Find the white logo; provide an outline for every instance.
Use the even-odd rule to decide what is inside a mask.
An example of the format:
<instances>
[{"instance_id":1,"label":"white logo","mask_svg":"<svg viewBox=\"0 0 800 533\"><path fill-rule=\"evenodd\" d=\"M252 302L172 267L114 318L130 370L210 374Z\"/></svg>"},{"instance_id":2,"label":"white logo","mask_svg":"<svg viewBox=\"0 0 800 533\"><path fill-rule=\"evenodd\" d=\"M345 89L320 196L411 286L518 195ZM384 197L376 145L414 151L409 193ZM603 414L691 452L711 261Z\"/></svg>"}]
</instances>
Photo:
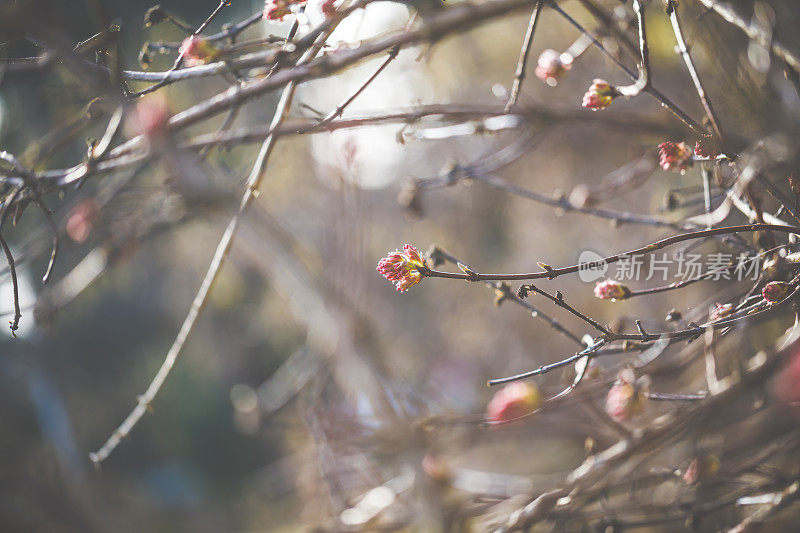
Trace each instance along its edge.
<instances>
[{"instance_id":1,"label":"white logo","mask_svg":"<svg viewBox=\"0 0 800 533\"><path fill-rule=\"evenodd\" d=\"M602 259L604 257L593 251L585 250L581 252L578 260L580 265L591 263L596 263L591 266L581 267L578 272L579 278L584 282L590 283L604 277L610 266Z\"/></svg>"}]
</instances>

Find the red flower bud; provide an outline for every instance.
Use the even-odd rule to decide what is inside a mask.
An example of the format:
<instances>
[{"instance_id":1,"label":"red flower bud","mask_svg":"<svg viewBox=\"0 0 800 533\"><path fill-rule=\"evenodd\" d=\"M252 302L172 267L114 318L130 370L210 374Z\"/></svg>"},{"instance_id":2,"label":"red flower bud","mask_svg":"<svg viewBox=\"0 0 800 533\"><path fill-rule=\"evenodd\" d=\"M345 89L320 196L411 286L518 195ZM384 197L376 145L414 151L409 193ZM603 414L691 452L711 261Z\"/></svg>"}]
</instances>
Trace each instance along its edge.
<instances>
[{"instance_id":1,"label":"red flower bud","mask_svg":"<svg viewBox=\"0 0 800 533\"><path fill-rule=\"evenodd\" d=\"M556 86L559 79L565 75L567 71L571 69L573 58L571 54L565 52L560 54L556 50L548 49L543 51L538 60L538 64L535 70L536 76L550 86Z\"/></svg>"},{"instance_id":2,"label":"red flower bud","mask_svg":"<svg viewBox=\"0 0 800 533\"><path fill-rule=\"evenodd\" d=\"M700 456L693 458L683 475L683 479L686 484L691 485L700 482L709 481L719 470L720 465L719 460L716 456L710 454Z\"/></svg>"},{"instance_id":3,"label":"red flower bud","mask_svg":"<svg viewBox=\"0 0 800 533\"><path fill-rule=\"evenodd\" d=\"M495 394L487 406L487 419L491 422L508 422L529 414L536 410L541 404L541 396L538 390L535 386L525 382L515 382L506 386Z\"/></svg>"},{"instance_id":4,"label":"red flower bud","mask_svg":"<svg viewBox=\"0 0 800 533\"><path fill-rule=\"evenodd\" d=\"M778 399L784 403L790 406L796 407L800 406L800 344L790 356L788 361L779 372L775 380L773 390Z\"/></svg>"},{"instance_id":5,"label":"red flower bud","mask_svg":"<svg viewBox=\"0 0 800 533\"><path fill-rule=\"evenodd\" d=\"M630 290L625 286L613 280L608 279L603 281L598 281L594 289L594 296L600 299L614 301L626 299L630 294Z\"/></svg>"},{"instance_id":6,"label":"red flower bud","mask_svg":"<svg viewBox=\"0 0 800 533\"><path fill-rule=\"evenodd\" d=\"M661 167L665 170L677 170L683 173L692 163L692 153L685 143L681 142L664 142L658 145Z\"/></svg>"},{"instance_id":7,"label":"red flower bud","mask_svg":"<svg viewBox=\"0 0 800 533\"><path fill-rule=\"evenodd\" d=\"M609 390L606 401L606 411L611 418L617 422L624 422L642 413L647 397L647 391L649 380L646 375L636 380L632 370L625 369L619 372L617 380L613 386Z\"/></svg>"},{"instance_id":8,"label":"red flower bud","mask_svg":"<svg viewBox=\"0 0 800 533\"><path fill-rule=\"evenodd\" d=\"M135 110L131 118L131 124L136 132L149 136L155 136L163 132L169 118L169 112L166 100L161 93L157 93L140 98L136 103Z\"/></svg>"},{"instance_id":9,"label":"red flower bud","mask_svg":"<svg viewBox=\"0 0 800 533\"><path fill-rule=\"evenodd\" d=\"M90 235L100 211L99 207L93 199L87 199L76 205L70 212L67 219L65 231L68 237L75 242L80 243L84 242Z\"/></svg>"},{"instance_id":10,"label":"red flower bud","mask_svg":"<svg viewBox=\"0 0 800 533\"><path fill-rule=\"evenodd\" d=\"M778 281L774 281L766 284L762 290L762 296L767 302L776 303L784 299L788 294L791 287L789 283Z\"/></svg>"},{"instance_id":11,"label":"red flower bud","mask_svg":"<svg viewBox=\"0 0 800 533\"><path fill-rule=\"evenodd\" d=\"M325 0L320 8L322 13L327 17L331 17L336 11L336 8L335 4L337 0Z\"/></svg>"},{"instance_id":12,"label":"red flower bud","mask_svg":"<svg viewBox=\"0 0 800 533\"><path fill-rule=\"evenodd\" d=\"M789 184L791 190L795 195L800 195L800 177L795 173L793 172L788 175L787 180Z\"/></svg>"},{"instance_id":13,"label":"red flower bud","mask_svg":"<svg viewBox=\"0 0 800 533\"><path fill-rule=\"evenodd\" d=\"M281 21L287 16L297 12L306 5L307 0L266 0L263 12L263 19L271 21Z\"/></svg>"},{"instance_id":14,"label":"red flower bud","mask_svg":"<svg viewBox=\"0 0 800 533\"><path fill-rule=\"evenodd\" d=\"M618 94L615 88L602 79L595 79L589 89L583 97L582 106L589 109L598 110L604 109L609 106Z\"/></svg>"},{"instance_id":15,"label":"red flower bud","mask_svg":"<svg viewBox=\"0 0 800 533\"><path fill-rule=\"evenodd\" d=\"M184 57L184 63L188 66L196 66L205 64L213 60L218 56L220 51L209 41L205 38L199 35L191 35L182 42L179 52Z\"/></svg>"},{"instance_id":16,"label":"red flower bud","mask_svg":"<svg viewBox=\"0 0 800 533\"><path fill-rule=\"evenodd\" d=\"M388 280L395 283L397 291L404 292L414 285L420 282L423 276L418 268L427 268L426 262L420 255L418 249L409 244L405 244L402 252L398 250L396 250L380 260L377 267L378 272Z\"/></svg>"}]
</instances>

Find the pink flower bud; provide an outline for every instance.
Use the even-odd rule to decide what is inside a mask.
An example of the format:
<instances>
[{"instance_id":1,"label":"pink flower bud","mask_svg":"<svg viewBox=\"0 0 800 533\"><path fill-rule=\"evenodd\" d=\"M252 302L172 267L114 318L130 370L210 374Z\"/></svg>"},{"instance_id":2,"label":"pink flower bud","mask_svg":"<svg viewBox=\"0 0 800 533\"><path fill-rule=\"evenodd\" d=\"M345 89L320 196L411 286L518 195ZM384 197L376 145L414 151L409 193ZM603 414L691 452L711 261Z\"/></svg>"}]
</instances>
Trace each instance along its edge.
<instances>
[{"instance_id":1,"label":"pink flower bud","mask_svg":"<svg viewBox=\"0 0 800 533\"><path fill-rule=\"evenodd\" d=\"M630 290L625 286L613 280L608 279L606 280L597 282L594 291L594 296L600 299L615 301L626 299L630 294Z\"/></svg>"},{"instance_id":2,"label":"pink flower bud","mask_svg":"<svg viewBox=\"0 0 800 533\"><path fill-rule=\"evenodd\" d=\"M800 195L800 177L795 172L791 172L787 177L791 192L797 195Z\"/></svg>"},{"instance_id":3,"label":"pink flower bud","mask_svg":"<svg viewBox=\"0 0 800 533\"><path fill-rule=\"evenodd\" d=\"M335 4L337 0L325 0L320 8L322 13L327 17L333 16L336 12L336 8Z\"/></svg>"},{"instance_id":4,"label":"pink flower bud","mask_svg":"<svg viewBox=\"0 0 800 533\"><path fill-rule=\"evenodd\" d=\"M629 420L643 412L645 403L647 398L647 386L650 379L644 376L636 380L632 370L628 369L620 371L616 382L609 390L606 401L606 411L613 420L620 423Z\"/></svg>"},{"instance_id":5,"label":"pink flower bud","mask_svg":"<svg viewBox=\"0 0 800 533\"><path fill-rule=\"evenodd\" d=\"M661 167L665 170L677 170L683 173L692 163L692 153L685 143L681 142L664 142L658 145Z\"/></svg>"},{"instance_id":6,"label":"pink flower bud","mask_svg":"<svg viewBox=\"0 0 800 533\"><path fill-rule=\"evenodd\" d=\"M536 410L541 404L541 396L538 390L535 386L525 382L515 382L506 386L495 394L487 406L487 420L491 422L508 422L529 414Z\"/></svg>"},{"instance_id":7,"label":"pink flower bud","mask_svg":"<svg viewBox=\"0 0 800 533\"><path fill-rule=\"evenodd\" d=\"M65 231L68 237L76 243L83 243L89 236L100 211L99 207L93 199L87 199L76 205L70 212L67 219Z\"/></svg>"},{"instance_id":8,"label":"pink flower bud","mask_svg":"<svg viewBox=\"0 0 800 533\"><path fill-rule=\"evenodd\" d=\"M421 464L423 470L429 477L435 481L445 483L452 477L452 470L446 462L432 453L428 453L424 457Z\"/></svg>"},{"instance_id":9,"label":"pink flower bud","mask_svg":"<svg viewBox=\"0 0 800 533\"><path fill-rule=\"evenodd\" d=\"M712 321L716 321L732 314L734 310L733 304L727 303L723 304L719 303L715 303L714 306L709 315L709 319Z\"/></svg>"},{"instance_id":10,"label":"pink flower bud","mask_svg":"<svg viewBox=\"0 0 800 533\"><path fill-rule=\"evenodd\" d=\"M766 284L762 290L762 296L767 302L776 303L784 299L788 294L791 287L789 283L778 281L774 281Z\"/></svg>"},{"instance_id":11,"label":"pink flower bud","mask_svg":"<svg viewBox=\"0 0 800 533\"><path fill-rule=\"evenodd\" d=\"M609 106L618 94L617 89L601 79L595 79L589 89L583 97L582 106L589 109L598 110L604 109Z\"/></svg>"},{"instance_id":12,"label":"pink flower bud","mask_svg":"<svg viewBox=\"0 0 800 533\"><path fill-rule=\"evenodd\" d=\"M538 60L538 64L535 70L536 76L550 86L556 86L559 79L565 75L567 71L571 69L573 57L567 52L559 54L556 50L548 49L542 52Z\"/></svg>"},{"instance_id":13,"label":"pink flower bud","mask_svg":"<svg viewBox=\"0 0 800 533\"><path fill-rule=\"evenodd\" d=\"M136 103L135 110L131 118L131 124L135 132L143 134L147 136L156 136L163 132L169 118L169 112L167 102L162 93L157 93L140 98Z\"/></svg>"},{"instance_id":14,"label":"pink flower bud","mask_svg":"<svg viewBox=\"0 0 800 533\"><path fill-rule=\"evenodd\" d=\"M717 157L721 153L720 150L719 145L716 139L712 137L706 137L697 141L694 150L694 154L700 157L708 158L712 159Z\"/></svg>"},{"instance_id":15,"label":"pink flower bud","mask_svg":"<svg viewBox=\"0 0 800 533\"><path fill-rule=\"evenodd\" d=\"M213 60L218 56L220 51L209 41L205 38L199 35L191 35L182 42L179 52L184 57L184 63L188 66L196 66L205 64Z\"/></svg>"},{"instance_id":16,"label":"pink flower bud","mask_svg":"<svg viewBox=\"0 0 800 533\"><path fill-rule=\"evenodd\" d=\"M418 249L409 244L405 244L402 252L398 250L388 253L387 257L381 259L378 264L377 268L378 272L388 280L395 283L397 291L404 292L414 285L420 282L423 276L419 268L426 269L427 267L426 261L420 256Z\"/></svg>"},{"instance_id":17,"label":"pink flower bud","mask_svg":"<svg viewBox=\"0 0 800 533\"><path fill-rule=\"evenodd\" d=\"M306 5L307 0L266 0L263 15L263 19L271 21L281 21L287 16L297 12Z\"/></svg>"},{"instance_id":18,"label":"pink flower bud","mask_svg":"<svg viewBox=\"0 0 800 533\"><path fill-rule=\"evenodd\" d=\"M683 479L686 484L691 485L701 482L707 481L715 476L719 469L720 463L718 458L713 455L709 454L693 458L683 475Z\"/></svg>"},{"instance_id":19,"label":"pink flower bud","mask_svg":"<svg viewBox=\"0 0 800 533\"><path fill-rule=\"evenodd\" d=\"M788 361L779 372L775 380L773 390L777 398L785 404L794 407L800 406L800 344L789 357Z\"/></svg>"}]
</instances>

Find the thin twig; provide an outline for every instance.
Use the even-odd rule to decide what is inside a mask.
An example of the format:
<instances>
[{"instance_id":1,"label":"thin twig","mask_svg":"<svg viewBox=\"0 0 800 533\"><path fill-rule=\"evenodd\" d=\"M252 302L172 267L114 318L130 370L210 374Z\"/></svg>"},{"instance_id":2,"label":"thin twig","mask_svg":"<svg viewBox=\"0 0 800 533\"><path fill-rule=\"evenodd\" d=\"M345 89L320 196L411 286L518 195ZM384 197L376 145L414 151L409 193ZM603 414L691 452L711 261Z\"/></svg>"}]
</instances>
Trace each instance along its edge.
<instances>
[{"instance_id":1,"label":"thin twig","mask_svg":"<svg viewBox=\"0 0 800 533\"><path fill-rule=\"evenodd\" d=\"M556 11L577 29L591 38L594 45L627 75L631 80L635 81L639 79L639 76L628 68L613 54L601 43L593 36L579 23L556 4L551 4L552 8ZM650 85L642 89L657 99L677 117L691 129L697 133L702 134L706 134L705 129L678 106L659 91Z\"/></svg>"},{"instance_id":2,"label":"thin twig","mask_svg":"<svg viewBox=\"0 0 800 533\"><path fill-rule=\"evenodd\" d=\"M10 323L10 329L12 333L12 336L16 337L16 332L19 327L19 322L21 318L21 312L19 298L19 288L15 262L11 250L1 232L0 235L0 245L3 249L7 260L11 276L12 284L14 311L14 316Z\"/></svg>"},{"instance_id":3,"label":"thin twig","mask_svg":"<svg viewBox=\"0 0 800 533\"><path fill-rule=\"evenodd\" d=\"M177 71L183 65L185 51L179 54L170 70L162 80L142 90L130 95L133 98L142 96L153 92L167 85L173 72ZM222 10L222 9L230 4L230 0L220 0L219 4L205 20L195 31L191 33L191 36L198 36Z\"/></svg>"},{"instance_id":4,"label":"thin twig","mask_svg":"<svg viewBox=\"0 0 800 533\"><path fill-rule=\"evenodd\" d=\"M342 115L344 111L389 65L399 55L400 47L396 46L390 50L387 57L376 69L370 77L351 95L340 104L330 113L316 124L311 131L315 129L323 127Z\"/></svg>"},{"instance_id":5,"label":"thin twig","mask_svg":"<svg viewBox=\"0 0 800 533\"><path fill-rule=\"evenodd\" d=\"M506 283L498 283L486 282L487 286L493 289L499 294L495 304L499 304L503 301L508 300L528 310L533 318L539 319L543 321L550 327L559 333L565 336L580 346L586 346L580 337L566 328L559 322L526 301L518 297L510 288ZM448 261L455 265L460 264L464 264L456 257L449 252L439 247L433 247L427 255L433 262L440 258Z\"/></svg>"},{"instance_id":6,"label":"thin twig","mask_svg":"<svg viewBox=\"0 0 800 533\"><path fill-rule=\"evenodd\" d=\"M587 323L604 335L609 336L613 334L605 327L595 320L585 315L566 303L560 291L557 291L555 296L551 295L545 291L531 284L532 285L522 285L518 291L518 297L525 298L529 292L531 292L542 295L549 299L555 304Z\"/></svg>"},{"instance_id":7,"label":"thin twig","mask_svg":"<svg viewBox=\"0 0 800 533\"><path fill-rule=\"evenodd\" d=\"M562 275L573 273L583 270L594 270L629 257L643 255L659 250L676 243L719 235L734 234L742 232L771 231L800 235L800 229L792 226L765 224L749 224L695 231L669 237L627 252L606 257L598 260L561 268L550 268L540 272L517 274L481 274L473 272L473 274L444 272L426 268L420 270L425 276L464 280L469 281L481 281L494 280L499 281L520 280L553 279Z\"/></svg>"},{"instance_id":8,"label":"thin twig","mask_svg":"<svg viewBox=\"0 0 800 533\"><path fill-rule=\"evenodd\" d=\"M636 15L639 38L639 46L640 60L637 65L638 71L638 75L633 84L625 86L616 86L617 92L624 96L629 97L637 96L643 91L647 90L650 85L650 76L649 53L646 32L645 20L642 6L640 0L633 0L633 9Z\"/></svg>"},{"instance_id":9,"label":"thin twig","mask_svg":"<svg viewBox=\"0 0 800 533\"><path fill-rule=\"evenodd\" d=\"M247 181L247 186L236 213L232 218L217 246L214 256L186 317L162 365L145 392L138 399L134 409L97 452L90 454L90 459L96 464L101 464L128 434L145 413L164 383L195 326L221 270L222 266L232 247L242 219L257 196L265 174L266 164L278 137L271 134L263 143ZM284 88L271 124L273 128L278 126L288 115L297 84L291 82ZM300 60L299 64L310 61L324 44L332 29L321 36L317 44L308 50Z\"/></svg>"},{"instance_id":10,"label":"thin twig","mask_svg":"<svg viewBox=\"0 0 800 533\"><path fill-rule=\"evenodd\" d=\"M589 356L594 353L606 343L605 339L601 338L574 355L551 364L541 366L536 369L511 376L500 378L492 379L487 382L487 385L494 386L520 380L547 373L551 371L575 362L584 357Z\"/></svg>"},{"instance_id":11,"label":"thin twig","mask_svg":"<svg viewBox=\"0 0 800 533\"><path fill-rule=\"evenodd\" d=\"M711 125L714 134L720 143L724 143L724 138L716 115L698 74L685 42L678 17L676 1L671 0L667 0L667 9L680 54L682 57L696 89L699 98Z\"/></svg>"},{"instance_id":12,"label":"thin twig","mask_svg":"<svg viewBox=\"0 0 800 533\"><path fill-rule=\"evenodd\" d=\"M800 60L797 55L790 51L782 44L765 32L756 24L748 21L744 18L732 7L726 2L719 0L699 0L704 6L714 11L724 19L744 32L747 37L761 45L770 49L772 53L779 57L786 63L796 70L800 71Z\"/></svg>"},{"instance_id":13,"label":"thin twig","mask_svg":"<svg viewBox=\"0 0 800 533\"><path fill-rule=\"evenodd\" d=\"M526 72L528 57L533 41L534 36L541 10L541 4L539 1L534 8L529 21L523 43L520 53L514 78L508 101L507 102L504 110L507 114L516 103Z\"/></svg>"}]
</instances>

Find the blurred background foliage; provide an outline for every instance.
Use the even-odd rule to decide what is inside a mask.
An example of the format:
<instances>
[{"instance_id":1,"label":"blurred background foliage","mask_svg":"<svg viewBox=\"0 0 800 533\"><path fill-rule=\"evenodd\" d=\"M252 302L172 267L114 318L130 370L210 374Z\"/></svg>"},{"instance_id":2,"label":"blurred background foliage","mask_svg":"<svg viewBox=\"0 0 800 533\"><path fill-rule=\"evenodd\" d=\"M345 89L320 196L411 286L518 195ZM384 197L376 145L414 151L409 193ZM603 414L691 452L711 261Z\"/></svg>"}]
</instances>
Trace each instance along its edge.
<instances>
[{"instance_id":1,"label":"blurred background foliage","mask_svg":"<svg viewBox=\"0 0 800 533\"><path fill-rule=\"evenodd\" d=\"M455 164L477 163L520 137L520 130L427 141L402 134L424 129L424 122L407 127L385 126L282 138L269 164L267 181L206 311L153 410L99 471L86 458L116 426L155 373L190 303L256 154L257 145L212 150L200 175L183 176L168 160L97 179L50 201L58 221L65 221L80 201L111 185L120 187L99 214L85 243L64 241L53 279L61 280L96 247L116 242L119 249L101 277L64 307L36 322L30 308L24 314L18 338L0 340L0 529L7 531L288 531L326 525L375 486L413 476L415 496L405 496L397 520L410 530L440 530L451 496L426 479L421 466L426 454L455 467L520 476L533 486L581 463L586 436L608 443L579 409L552 412L521 426L492 432L475 423L425 427L428 417L480 417L491 394L485 381L554 361L575 350L569 342L516 306L492 306L493 293L482 285L432 279L400 296L374 271L377 258L408 241L423 249L438 243L481 272L531 272L539 260L555 266L573 264L582 250L611 254L668 235L663 228L615 225L577 213L565 213L469 180L423 194L421 214L408 211L396 199L410 179L435 177ZM405 49L344 116L437 103L502 105L498 84L509 87L528 17L522 12L425 46ZM742 35L688 1L686 21L697 64L726 129L737 140L757 137L800 119L798 97L775 63L759 71ZM544 124L537 139L516 161L493 174L543 194L572 194L577 186L596 187L605 175L646 153L652 155L664 136L593 124ZM28 153L44 135L78 115L95 95L66 67L5 78L0 86L0 147L16 154ZM144 1L39 1L42 23L68 42L79 42L112 20L121 27L123 65L134 70L143 41L180 41L181 31L167 24L143 30ZM592 285L568 277L541 285L562 292L573 305L606 322L634 316L656 330L670 309L701 310L733 289L710 282L654 298L607 304L592 298ZM648 15L654 84L696 118L703 115L658 2L651 2ZM588 50L556 88L529 77L519 102L575 111L586 88L596 76L621 84L625 78L595 50ZM700 184L696 169L682 175L656 170L643 187L632 187L602 203L604 208L643 213L662 212L670 190ZM380 63L379 57L333 77L301 86L292 115L309 115L303 104L327 113ZM409 12L402 4L378 2L331 41L361 39L405 25ZM163 88L171 110L179 111L228 87L224 80L213 77ZM552 11L543 13L530 61L546 48L565 50L579 35ZM797 51L800 11L794 1L770 1L776 35ZM43 167L71 166L85 154L85 137L102 135L104 120L41 160ZM616 102L606 113L638 113L680 132L670 114L650 97ZM194 26L218 4L213 0L163 0L162 7ZM731 349L750 354L792 323L785 317L754 328ZM28 290L24 306L34 304L47 259L46 247L19 271ZM278 97L272 93L250 103L237 119L238 126L267 124ZM25 250L44 221L32 210L7 234L15 250ZM703 388L702 372L688 370L658 383L660 390ZM259 2L234 0L208 31L260 9ZM35 56L37 48L23 40L0 37L5 57ZM575 331L585 331L584 324L538 300L536 304ZM285 34L289 26L258 23L246 35ZM564 386L558 371L537 380L543 390L554 393ZM583 24L593 20L577 1L561 4ZM168 70L174 55L155 56L150 70ZM222 119L213 119L192 131L214 132ZM621 361L604 361L611 378ZM608 9L630 9L615 1L605 0Z\"/></svg>"}]
</instances>

